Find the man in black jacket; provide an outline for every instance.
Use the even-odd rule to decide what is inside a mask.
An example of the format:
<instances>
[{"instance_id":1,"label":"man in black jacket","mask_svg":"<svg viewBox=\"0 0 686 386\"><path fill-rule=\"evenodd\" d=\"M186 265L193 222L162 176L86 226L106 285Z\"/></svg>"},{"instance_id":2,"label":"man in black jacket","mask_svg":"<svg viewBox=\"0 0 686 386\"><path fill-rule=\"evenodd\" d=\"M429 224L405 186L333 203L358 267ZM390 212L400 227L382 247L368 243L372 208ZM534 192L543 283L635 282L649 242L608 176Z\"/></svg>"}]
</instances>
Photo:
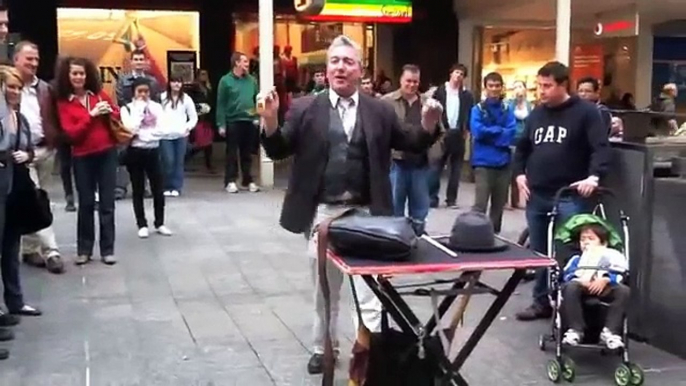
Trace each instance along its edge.
<instances>
[{"instance_id":1,"label":"man in black jacket","mask_svg":"<svg viewBox=\"0 0 686 386\"><path fill-rule=\"evenodd\" d=\"M391 149L420 151L429 147L433 140L433 134L440 119L441 108L435 100L422 110L422 128L407 131L402 127L392 107L384 102L357 91L361 75L361 50L357 44L345 36L338 36L327 51L327 77L330 89L318 95L300 98L294 102L283 125L279 126L277 115L279 103L275 92L257 95L257 109L263 125L262 142L268 156L277 161L294 155L291 176L280 219L282 227L293 233L304 233L311 229L309 240L308 253L312 260L312 270L315 286L315 314L313 355L308 364L308 373L321 373L323 368L324 330L324 304L317 278L316 258L317 254L316 231L318 223L351 207L365 208L373 215L393 215L390 173ZM362 281L358 281L356 286L363 322L370 331L380 331L380 303ZM330 264L327 270L331 296L331 334L336 348L336 329L341 287L344 275Z\"/></svg>"},{"instance_id":2,"label":"man in black jacket","mask_svg":"<svg viewBox=\"0 0 686 386\"><path fill-rule=\"evenodd\" d=\"M599 181L607 171L611 155L607 129L596 106L592 103L569 95L569 69L559 62L549 62L538 71L537 82L542 104L536 107L527 118L525 130L516 148L514 170L520 193L527 202L526 217L530 235L530 247L538 252L548 254L547 238L548 214L552 209L555 194L562 187L575 186L580 197L567 196L558 203L559 220L563 221L569 217L585 210L583 198L592 195L598 186ZM553 313L549 303L546 269L538 270L533 293L534 301L530 307L517 315L518 320L531 320L550 317Z\"/></svg>"},{"instance_id":3,"label":"man in black jacket","mask_svg":"<svg viewBox=\"0 0 686 386\"><path fill-rule=\"evenodd\" d=\"M451 67L449 81L438 87L432 96L444 107L442 120L446 133L443 139L443 155L432 166L432 171L430 181L431 206L436 208L439 204L439 195L441 175L447 162L449 171L448 184L446 192L446 206L451 207L456 207L462 168L464 161L466 145L466 139L468 135L471 110L474 104L474 95L464 87L464 81L468 74L466 66L462 64L456 64Z\"/></svg>"}]
</instances>

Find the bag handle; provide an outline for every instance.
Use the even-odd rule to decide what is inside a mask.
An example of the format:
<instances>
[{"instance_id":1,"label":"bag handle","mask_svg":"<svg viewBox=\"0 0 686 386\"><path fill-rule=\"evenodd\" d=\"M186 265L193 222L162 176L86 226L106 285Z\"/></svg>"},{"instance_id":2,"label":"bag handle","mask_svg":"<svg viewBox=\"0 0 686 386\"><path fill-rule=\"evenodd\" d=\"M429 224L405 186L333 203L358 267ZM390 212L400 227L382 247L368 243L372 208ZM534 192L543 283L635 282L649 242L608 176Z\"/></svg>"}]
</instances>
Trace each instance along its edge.
<instances>
[{"instance_id":1,"label":"bag handle","mask_svg":"<svg viewBox=\"0 0 686 386\"><path fill-rule=\"evenodd\" d=\"M324 302L325 325L324 348L324 360L322 386L334 386L335 359L330 328L331 322L331 297L327 271L328 256L327 256L329 243L328 240L329 228L332 222L354 211L354 209L348 209L339 214L328 218L321 222L317 226L317 255L319 284ZM358 315L361 321L361 314Z\"/></svg>"}]
</instances>

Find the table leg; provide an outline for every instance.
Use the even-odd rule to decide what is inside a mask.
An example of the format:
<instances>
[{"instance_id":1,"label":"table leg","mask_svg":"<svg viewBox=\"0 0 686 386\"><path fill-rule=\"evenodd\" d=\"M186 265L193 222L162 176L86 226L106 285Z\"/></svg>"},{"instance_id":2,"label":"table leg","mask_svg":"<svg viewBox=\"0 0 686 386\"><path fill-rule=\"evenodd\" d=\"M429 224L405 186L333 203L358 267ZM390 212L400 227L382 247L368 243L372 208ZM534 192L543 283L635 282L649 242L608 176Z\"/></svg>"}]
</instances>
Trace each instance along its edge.
<instances>
[{"instance_id":1,"label":"table leg","mask_svg":"<svg viewBox=\"0 0 686 386\"><path fill-rule=\"evenodd\" d=\"M419 338L423 333L423 328L416 316L392 287L388 288L390 285L386 280L386 287L370 275L362 275L363 279L382 304L385 310L404 332L413 334Z\"/></svg>"},{"instance_id":2,"label":"table leg","mask_svg":"<svg viewBox=\"0 0 686 386\"><path fill-rule=\"evenodd\" d=\"M382 278L378 281L371 276L362 276L365 281L379 299L386 310L403 331L414 334L417 338L419 344L425 336L429 336L433 331L437 324L434 316L427 324L431 329L423 326L415 314L399 294L388 280ZM449 359L441 349L437 348L429 347L434 357L437 358L437 364L444 377L444 381L449 381L448 385L461 386L468 386L466 380L459 374L457 370L453 370L453 366ZM449 295L444 299L439 307L439 316L443 316L458 295ZM453 287L457 289L464 287L465 283L461 281L454 284Z\"/></svg>"},{"instance_id":3,"label":"table leg","mask_svg":"<svg viewBox=\"0 0 686 386\"><path fill-rule=\"evenodd\" d=\"M452 367L455 372L459 371L468 357L469 357L485 333L509 299L519 283L525 275L526 270L522 269L517 269L511 276L499 294L484 315L452 363Z\"/></svg>"}]
</instances>

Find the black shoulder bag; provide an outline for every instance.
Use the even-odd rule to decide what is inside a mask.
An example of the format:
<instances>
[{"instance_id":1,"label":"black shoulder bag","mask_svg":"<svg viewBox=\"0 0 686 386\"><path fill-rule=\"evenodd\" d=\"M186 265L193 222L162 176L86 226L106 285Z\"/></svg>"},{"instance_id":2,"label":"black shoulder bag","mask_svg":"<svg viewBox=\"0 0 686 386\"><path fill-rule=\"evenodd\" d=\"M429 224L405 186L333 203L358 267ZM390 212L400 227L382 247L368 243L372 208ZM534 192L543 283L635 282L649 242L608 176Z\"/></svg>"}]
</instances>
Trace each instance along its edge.
<instances>
[{"instance_id":1,"label":"black shoulder bag","mask_svg":"<svg viewBox=\"0 0 686 386\"><path fill-rule=\"evenodd\" d=\"M47 228L52 225L53 217L50 206L50 201L46 191L37 187L31 178L28 166L24 163L22 164L13 164L12 188L7 200L7 222L6 226L16 229L19 234L24 235L31 234ZM17 131L17 139L14 148L15 151L19 151L21 143L21 127L29 127L24 117L20 115L17 117L21 120L21 124Z\"/></svg>"}]
</instances>

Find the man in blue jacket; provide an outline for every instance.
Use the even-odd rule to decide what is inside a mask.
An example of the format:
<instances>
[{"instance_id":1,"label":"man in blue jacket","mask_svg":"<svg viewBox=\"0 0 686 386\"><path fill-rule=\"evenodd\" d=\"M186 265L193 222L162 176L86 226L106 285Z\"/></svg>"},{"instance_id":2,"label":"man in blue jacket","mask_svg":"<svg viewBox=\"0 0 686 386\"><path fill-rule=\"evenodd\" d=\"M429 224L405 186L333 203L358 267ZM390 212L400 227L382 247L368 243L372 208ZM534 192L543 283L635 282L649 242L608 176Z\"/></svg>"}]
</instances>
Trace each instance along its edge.
<instances>
[{"instance_id":1,"label":"man in blue jacket","mask_svg":"<svg viewBox=\"0 0 686 386\"><path fill-rule=\"evenodd\" d=\"M484 79L484 85L487 95L486 99L472 108L470 124L473 142L472 164L476 183L474 210L486 213L490 201L490 217L496 233L501 232L502 216L507 200L511 174L510 166L511 160L511 151L510 147L516 133L516 121L513 110L503 100L503 78L498 72L491 72Z\"/></svg>"}]
</instances>

